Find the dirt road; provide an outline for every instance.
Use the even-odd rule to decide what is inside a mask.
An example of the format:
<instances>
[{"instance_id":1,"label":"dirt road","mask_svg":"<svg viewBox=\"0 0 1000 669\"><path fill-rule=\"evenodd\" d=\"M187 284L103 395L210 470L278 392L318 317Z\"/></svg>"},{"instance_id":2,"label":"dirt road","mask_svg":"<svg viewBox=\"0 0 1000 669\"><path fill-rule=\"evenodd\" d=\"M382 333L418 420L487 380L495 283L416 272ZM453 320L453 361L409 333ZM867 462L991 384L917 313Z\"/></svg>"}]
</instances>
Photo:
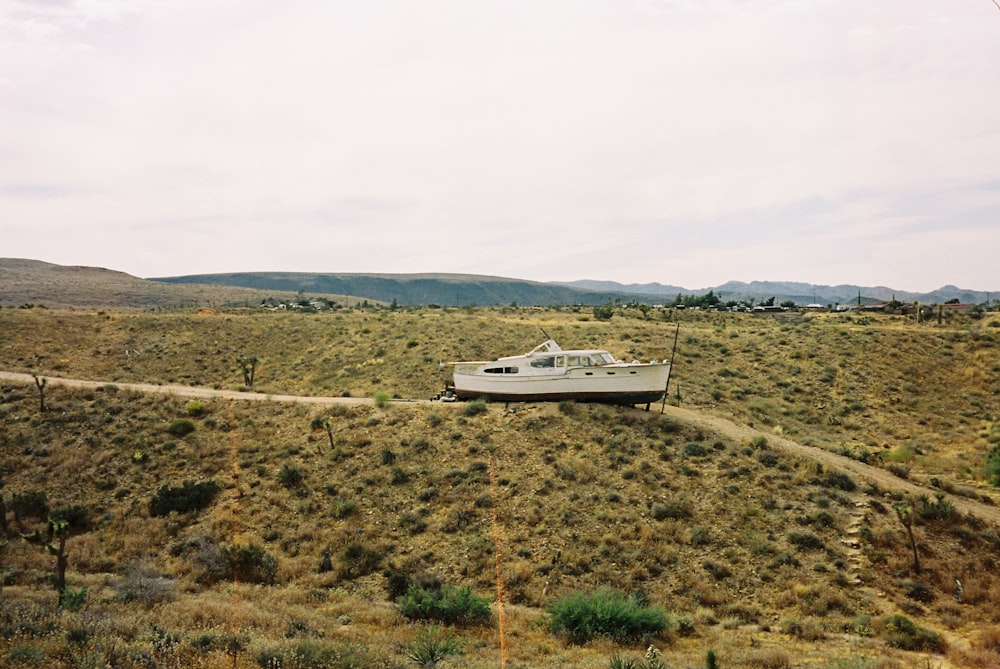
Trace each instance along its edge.
<instances>
[{"instance_id":1,"label":"dirt road","mask_svg":"<svg viewBox=\"0 0 1000 669\"><path fill-rule=\"evenodd\" d=\"M772 433L767 433L736 423L724 418L682 408L666 406L665 414L679 421L695 425L737 441L752 441L755 437L764 436L769 446L792 455L811 459L821 463L824 468L844 472L873 483L883 490L898 490L908 494L926 494L931 496L939 490L912 481L901 479L886 471L819 448L804 445ZM187 386L126 383L114 383L44 376L48 385L80 388L95 388L112 385L124 390L148 393L159 393L183 397L202 399L220 398L233 400L291 402L321 405L349 404L354 405L374 404L372 398L322 397L268 394ZM949 494L948 499L962 514L970 514L1000 526L1000 507L994 507L973 499ZM0 371L0 379L34 386L34 377L29 374ZM410 404L429 403L429 400L393 400L393 402Z\"/></svg>"},{"instance_id":2,"label":"dirt road","mask_svg":"<svg viewBox=\"0 0 1000 669\"><path fill-rule=\"evenodd\" d=\"M823 449L804 445L772 433L762 432L753 428L737 424L727 419L681 408L667 406L664 413L680 421L702 427L707 431L713 431L737 441L750 441L759 435L765 436L770 447L800 457L812 459L822 464L824 468L844 472L873 483L883 490L893 491L898 490L908 494L926 494L931 497L942 491L916 482L902 479L881 468L875 467ZM946 495L947 499L963 514L971 514L989 522L1000 525L1000 507L995 507L969 498L953 495Z\"/></svg>"}]
</instances>

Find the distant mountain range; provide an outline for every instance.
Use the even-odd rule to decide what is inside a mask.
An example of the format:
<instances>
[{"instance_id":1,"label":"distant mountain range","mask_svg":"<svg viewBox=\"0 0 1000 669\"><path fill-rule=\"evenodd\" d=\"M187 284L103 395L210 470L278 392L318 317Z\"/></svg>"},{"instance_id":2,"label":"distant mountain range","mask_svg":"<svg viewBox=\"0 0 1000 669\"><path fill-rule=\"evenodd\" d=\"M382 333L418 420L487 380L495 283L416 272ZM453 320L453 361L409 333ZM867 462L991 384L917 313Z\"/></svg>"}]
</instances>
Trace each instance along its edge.
<instances>
[{"instance_id":1,"label":"distant mountain range","mask_svg":"<svg viewBox=\"0 0 1000 669\"><path fill-rule=\"evenodd\" d=\"M580 280L572 282L563 282L558 284L589 290L623 293L672 299L678 295L702 295L711 290L725 302L732 300L741 301L752 299L759 301L775 297L778 303L789 300L801 305L816 303L825 305L857 303L859 296L863 304L886 302L894 299L903 302L920 302L924 304L938 304L957 299L961 303L983 304L988 300L994 301L1000 296L1000 292L975 291L948 285L927 293L920 293L879 286L874 287L845 284L834 286L819 285L796 282L757 281L749 282L730 281L721 285L697 290L656 283L638 284L623 284L607 281Z\"/></svg>"},{"instance_id":2,"label":"distant mountain range","mask_svg":"<svg viewBox=\"0 0 1000 669\"><path fill-rule=\"evenodd\" d=\"M711 290L724 302L753 300L759 302L774 297L777 303L789 300L801 305L816 303L826 305L858 303L867 304L886 302L895 299L902 302L941 303L956 299L962 303L982 303L1000 294L961 289L950 285L928 293L918 293L883 287L868 287L853 285L824 286L794 282L728 282L719 286L697 290L657 283L625 284L609 281L538 282L490 276L450 274L345 274L269 272L257 273L206 274L150 279L154 281L182 284L208 284L236 286L261 290L302 291L309 293L352 295L385 302L396 301L400 306L435 304L453 306L484 305L594 305L635 300L647 304L669 303L678 295L702 295Z\"/></svg>"},{"instance_id":3,"label":"distant mountain range","mask_svg":"<svg viewBox=\"0 0 1000 669\"><path fill-rule=\"evenodd\" d=\"M1000 294L962 289L949 285L928 293L918 293L883 287L867 287L852 285L825 286L793 282L733 282L697 290L657 283L635 284L588 280L546 283L491 276L455 274L374 274L263 272L209 274L143 279L120 272L95 267L62 266L35 260L0 258L0 306L17 306L30 303L54 307L89 308L180 308L196 306L254 305L267 298L289 299L300 293L349 301L358 299L409 306L437 304L442 306L499 305L545 306L577 304L587 306L633 301L649 304L668 304L678 295L702 295L711 290L724 302L753 300L759 302L774 297L777 303L789 300L801 305L816 303L826 305L858 303L869 304L895 300L935 305L957 299L960 303L994 303Z\"/></svg>"}]
</instances>

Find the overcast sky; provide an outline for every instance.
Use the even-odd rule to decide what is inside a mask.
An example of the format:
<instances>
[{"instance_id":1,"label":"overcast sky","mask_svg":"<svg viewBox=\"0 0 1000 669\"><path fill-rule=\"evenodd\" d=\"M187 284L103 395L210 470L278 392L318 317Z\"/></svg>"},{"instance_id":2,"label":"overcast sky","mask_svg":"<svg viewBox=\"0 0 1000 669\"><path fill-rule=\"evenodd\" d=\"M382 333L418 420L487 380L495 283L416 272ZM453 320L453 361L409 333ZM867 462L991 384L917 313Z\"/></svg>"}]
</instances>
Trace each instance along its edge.
<instances>
[{"instance_id":1,"label":"overcast sky","mask_svg":"<svg viewBox=\"0 0 1000 669\"><path fill-rule=\"evenodd\" d=\"M461 272L546 281L584 279L668 283L696 289L734 280L779 280L823 284L851 283L923 291L949 284L980 290L1000 290L1000 8L991 0L295 0L0 0L0 256L107 267L143 277L234 271L387 272Z\"/></svg>"}]
</instances>

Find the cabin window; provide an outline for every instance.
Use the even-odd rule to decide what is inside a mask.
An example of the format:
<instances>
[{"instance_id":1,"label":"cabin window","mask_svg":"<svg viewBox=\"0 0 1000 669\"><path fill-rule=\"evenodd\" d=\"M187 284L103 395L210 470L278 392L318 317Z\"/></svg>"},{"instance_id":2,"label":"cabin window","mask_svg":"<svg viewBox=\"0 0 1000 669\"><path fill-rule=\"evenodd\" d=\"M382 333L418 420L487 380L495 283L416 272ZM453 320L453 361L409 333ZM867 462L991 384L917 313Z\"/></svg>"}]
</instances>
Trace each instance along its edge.
<instances>
[{"instance_id":1,"label":"cabin window","mask_svg":"<svg viewBox=\"0 0 1000 669\"><path fill-rule=\"evenodd\" d=\"M493 367L484 369L484 373L491 374L518 374L518 367Z\"/></svg>"},{"instance_id":2,"label":"cabin window","mask_svg":"<svg viewBox=\"0 0 1000 669\"><path fill-rule=\"evenodd\" d=\"M537 358L531 361L531 366L537 368L551 368L555 366L556 356L546 356Z\"/></svg>"},{"instance_id":3,"label":"cabin window","mask_svg":"<svg viewBox=\"0 0 1000 669\"><path fill-rule=\"evenodd\" d=\"M566 356L558 356L556 359L556 366L561 368L565 368L566 366Z\"/></svg>"}]
</instances>

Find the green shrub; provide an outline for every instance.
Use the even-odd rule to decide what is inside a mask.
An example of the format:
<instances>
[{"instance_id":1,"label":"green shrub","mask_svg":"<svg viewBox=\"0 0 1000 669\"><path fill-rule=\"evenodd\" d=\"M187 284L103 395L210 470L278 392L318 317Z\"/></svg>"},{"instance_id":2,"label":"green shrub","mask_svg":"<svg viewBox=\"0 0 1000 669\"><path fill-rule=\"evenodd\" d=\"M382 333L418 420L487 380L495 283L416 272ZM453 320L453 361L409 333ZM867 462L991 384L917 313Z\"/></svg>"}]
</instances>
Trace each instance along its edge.
<instances>
[{"instance_id":1,"label":"green shrub","mask_svg":"<svg viewBox=\"0 0 1000 669\"><path fill-rule=\"evenodd\" d=\"M589 594L577 592L562 598L550 604L547 610L551 617L550 628L553 633L565 633L571 643L584 643L596 637L602 636L620 643L633 642L647 635L660 633L668 628L668 620L663 609L655 606L646 606L620 592L608 589L601 589Z\"/></svg>"},{"instance_id":2,"label":"green shrub","mask_svg":"<svg viewBox=\"0 0 1000 669\"><path fill-rule=\"evenodd\" d=\"M374 396L374 402L377 407L382 408L386 407L391 402L392 396L389 392L383 391L377 391Z\"/></svg>"},{"instance_id":3,"label":"green shrub","mask_svg":"<svg viewBox=\"0 0 1000 669\"><path fill-rule=\"evenodd\" d=\"M413 620L432 620L455 625L483 625L491 623L492 615L489 599L479 597L472 592L471 586L456 588L433 581L410 584L405 594L395 601L400 612L407 618Z\"/></svg>"},{"instance_id":4,"label":"green shrub","mask_svg":"<svg viewBox=\"0 0 1000 669\"><path fill-rule=\"evenodd\" d=\"M595 305L592 310L594 318L600 321L610 321L614 314L614 307L610 304L605 305Z\"/></svg>"},{"instance_id":5,"label":"green shrub","mask_svg":"<svg viewBox=\"0 0 1000 669\"><path fill-rule=\"evenodd\" d=\"M466 404L462 412L464 416L472 417L483 413L487 410L486 399L478 399Z\"/></svg>"},{"instance_id":6,"label":"green shrub","mask_svg":"<svg viewBox=\"0 0 1000 669\"><path fill-rule=\"evenodd\" d=\"M198 400L191 400L185 405L185 410L188 416L197 418L203 416L206 412L206 408L204 403Z\"/></svg>"},{"instance_id":7,"label":"green shrub","mask_svg":"<svg viewBox=\"0 0 1000 669\"><path fill-rule=\"evenodd\" d=\"M704 455L706 451L705 447L701 444L697 442L689 442L684 445L682 451L685 456L691 456L695 457Z\"/></svg>"},{"instance_id":8,"label":"green shrub","mask_svg":"<svg viewBox=\"0 0 1000 669\"><path fill-rule=\"evenodd\" d=\"M435 626L431 626L420 631L411 643L406 646L407 655L416 667L434 667L448 656L462 653L462 644L460 640L446 633L442 632Z\"/></svg>"},{"instance_id":9,"label":"green shrub","mask_svg":"<svg viewBox=\"0 0 1000 669\"><path fill-rule=\"evenodd\" d=\"M801 550L821 550L825 548L824 542L816 535L810 532L804 531L791 531L788 536L788 541Z\"/></svg>"},{"instance_id":10,"label":"green shrub","mask_svg":"<svg viewBox=\"0 0 1000 669\"><path fill-rule=\"evenodd\" d=\"M335 518L339 519L343 519L351 515L356 510L356 503L354 500L346 499L338 497L333 504L332 513Z\"/></svg>"},{"instance_id":11,"label":"green shrub","mask_svg":"<svg viewBox=\"0 0 1000 669\"><path fill-rule=\"evenodd\" d=\"M195 424L189 418L180 418L172 422L167 429L167 432L173 436L178 437L183 437L191 433L195 430Z\"/></svg>"},{"instance_id":12,"label":"green shrub","mask_svg":"<svg viewBox=\"0 0 1000 669\"><path fill-rule=\"evenodd\" d=\"M30 491L23 493L13 493L13 497L10 503L10 507L19 523L22 519L30 517L44 520L47 516L49 510L46 493L41 491Z\"/></svg>"},{"instance_id":13,"label":"green shrub","mask_svg":"<svg viewBox=\"0 0 1000 669\"><path fill-rule=\"evenodd\" d=\"M285 464L279 472L277 477L280 484L287 489L293 489L301 486L303 482L303 476L299 467L291 466Z\"/></svg>"},{"instance_id":14,"label":"green shrub","mask_svg":"<svg viewBox=\"0 0 1000 669\"><path fill-rule=\"evenodd\" d=\"M223 564L222 576L224 579L247 583L273 584L277 571L277 561L262 548L253 544L246 546L235 544L231 546L223 546L220 550L220 554Z\"/></svg>"},{"instance_id":15,"label":"green shrub","mask_svg":"<svg viewBox=\"0 0 1000 669\"><path fill-rule=\"evenodd\" d=\"M995 486L1000 486L1000 446L997 446L992 449L985 462L984 473L987 480Z\"/></svg>"},{"instance_id":16,"label":"green shrub","mask_svg":"<svg viewBox=\"0 0 1000 669\"><path fill-rule=\"evenodd\" d=\"M857 487L855 483L847 474L838 472L829 472L826 477L826 485L848 492L853 492Z\"/></svg>"},{"instance_id":17,"label":"green shrub","mask_svg":"<svg viewBox=\"0 0 1000 669\"><path fill-rule=\"evenodd\" d=\"M354 578L371 574L379 569L384 556L377 550L368 547L360 542L353 542L344 549L339 556L341 578Z\"/></svg>"},{"instance_id":18,"label":"green shrub","mask_svg":"<svg viewBox=\"0 0 1000 669\"><path fill-rule=\"evenodd\" d=\"M947 645L943 638L935 631L918 626L906 617L900 614L893 614L882 620L880 636L884 638L889 645L903 650L912 651L925 650L935 652L945 651Z\"/></svg>"},{"instance_id":19,"label":"green shrub","mask_svg":"<svg viewBox=\"0 0 1000 669\"><path fill-rule=\"evenodd\" d=\"M181 487L174 487L162 486L150 502L150 516L166 516L171 512L186 513L201 510L210 505L222 488L214 479L206 482L196 483L185 481Z\"/></svg>"},{"instance_id":20,"label":"green shrub","mask_svg":"<svg viewBox=\"0 0 1000 669\"><path fill-rule=\"evenodd\" d=\"M676 499L653 503L650 510L652 516L655 520L676 519L681 519L691 517L690 505L684 497L677 497Z\"/></svg>"},{"instance_id":21,"label":"green shrub","mask_svg":"<svg viewBox=\"0 0 1000 669\"><path fill-rule=\"evenodd\" d=\"M87 601L87 594L88 592L86 588L76 588L66 587L63 591L59 593L59 602L61 607L66 610L73 612L78 611L83 608Z\"/></svg>"}]
</instances>

